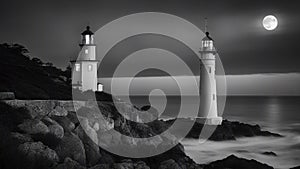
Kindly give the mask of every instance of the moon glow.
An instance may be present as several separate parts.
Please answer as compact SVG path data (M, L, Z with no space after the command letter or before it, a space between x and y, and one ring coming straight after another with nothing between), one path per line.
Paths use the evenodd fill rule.
M278 21L276 17L272 15L267 15L269 16L265 16L262 23L263 25L266 30L272 30L276 29L278 25Z

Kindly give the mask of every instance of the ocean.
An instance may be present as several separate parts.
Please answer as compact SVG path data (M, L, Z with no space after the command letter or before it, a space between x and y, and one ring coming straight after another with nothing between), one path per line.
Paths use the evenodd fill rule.
M266 130L284 135L284 138L262 137L240 138L235 141L223 141L219 142L209 141L199 144L198 140L188 139L182 141L187 154L198 163L202 164L225 158L231 154L233 154L239 157L256 160L267 164L279 169L285 169L300 165L300 97L292 96L294 97L281 96L277 97L273 96L268 97L252 96L232 96L226 98L226 102L224 111L223 118L232 121L238 121L253 124L257 124L261 126L263 130ZM175 97L173 96L168 98L168 103L164 113L160 116L164 118L171 118L177 115L180 103L180 97ZM149 104L147 97L141 96L131 98L132 103L137 106L141 106ZM154 96L151 100L159 100L155 103L163 103L163 99L158 96ZM261 154L264 152L268 152L271 151L277 154L277 156L270 156ZM193 99L193 97L185 98L186 99Z

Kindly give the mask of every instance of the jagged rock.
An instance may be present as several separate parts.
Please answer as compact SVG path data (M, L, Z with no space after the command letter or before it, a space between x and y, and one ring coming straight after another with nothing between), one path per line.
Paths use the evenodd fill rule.
M17 132L12 132L11 135L12 138L17 140L18 142L18 143L22 144L26 142L33 142L33 140L30 136L26 134L22 134Z
M184 158L180 158L177 160L177 164L179 165L181 169L202 169L204 168L200 165L195 163L193 160L188 157L182 157Z
M267 152L263 152L260 154L271 156L277 156L277 154L271 151Z
M86 168L82 166L77 162L68 157L66 159L65 157L64 163L60 164L55 167L55 169L86 169Z
M65 108L59 105L56 105L50 112L48 115L49 116L54 116L52 115L59 116L67 116L68 115L68 111L65 109L63 109Z
M100 164L113 164L114 163L114 159L111 154L107 153L106 151L101 148L100 147L100 152L101 156L100 160L97 162Z
M134 163L134 168L137 169L150 169L149 165L148 167L147 164L143 161L139 161L136 163Z
M181 169L179 165L172 159L170 159L165 161L164 161L160 163L159 169Z
M111 130L101 133L98 134L98 145L101 145L106 147L108 146L115 145L119 145L121 140L121 135L117 134L114 134L116 133L112 130Z
M207 139L215 141L234 140L239 137L244 137L263 136L282 137L280 134L272 133L268 131L264 131L257 125L253 125L237 122L232 122L227 120L223 120L222 124L218 126L215 129L215 126L206 126L206 130L214 130L213 134ZM196 138L198 139L203 127L203 124L195 122L193 126L189 133L187 134L186 138ZM164 123L168 124L163 128L165 129L169 128L167 127L173 124L174 120L169 120Z
M101 113L97 107L88 108L86 107L81 107L77 112L79 122L80 120L81 125L85 125L86 127L83 128L90 130L89 129L91 128L96 131L103 132L107 131L113 128L114 127L114 123L112 119L101 115Z
M41 121L36 119L28 119L24 120L24 122L18 125L18 128L22 131L29 134L45 134L49 132L49 128Z
M143 106L139 109L142 111L148 111L151 107L151 105L146 105L144 106Z
M97 164L101 157L101 156L100 152L99 147L96 143L92 140L91 139L85 132L80 125L75 130L76 133L82 141L84 145L86 157L86 165L88 166L92 166L96 164Z
M48 126L54 124L58 124L56 121L47 116L46 116L42 118L41 121Z
M273 167L266 165L268 164L263 164L252 159L253 160L242 159L244 158L239 158L233 155L231 155L226 158L225 159L216 161L209 164L204 167L204 169L229 169L227 168L234 169L269 169L273 169Z
M153 121L157 119L159 115L156 109L150 106L144 106L143 108L139 109L137 107L133 106L132 105L125 102L116 102L115 105L119 113L122 114L123 117L129 120L138 122L143 123L147 123Z
M49 133L53 134L56 137L60 139L64 136L64 131L63 127L58 124L58 123L47 116L42 119L40 120L42 121L47 125L49 129Z
M98 137L97 133L89 124L89 120L87 118L81 117L79 119L81 126L84 130L85 132L88 136L94 143L98 143Z
M159 116L159 114L158 110L150 105L147 105L140 108L141 111L146 111L149 112L156 120Z
M125 162L113 164L113 168L116 169L134 169L134 163L133 165L132 161L127 161Z
M67 117L71 122L75 124L75 126L79 125L79 122L76 112L72 111L69 111Z
M60 158L60 159L64 159L67 157L69 157L78 162L79 164L84 165L86 164L86 158L84 146L82 142L77 135L76 135L72 133L65 133L65 135L64 136L55 149L55 150Z
M44 101L46 100L11 100L4 102L14 107L25 107L28 111L29 115L30 113L31 118L34 118L43 117L48 114L55 104L54 101L48 100Z
M110 164L100 164L96 165L88 169L111 169Z
M49 132L58 138L63 138L64 134L64 129L58 124L54 124L49 126L48 125L49 131Z
M55 120L59 125L63 127L65 133L68 132L70 132L75 129L75 124L70 121L67 117L63 116L51 116L51 119Z
M49 164L55 163L59 161L59 158L56 152L53 150L44 145L43 143L39 142L27 142L22 144L21 143L18 147L18 150L26 156L29 160L33 162L37 162L40 160L42 160L46 163L51 163Z
M81 101L70 101L52 100L5 100L5 103L14 107L25 107L28 111L32 118L39 118L48 115L53 116L51 115L62 116L66 116L70 110L71 111L77 110L81 107L84 106L85 102Z

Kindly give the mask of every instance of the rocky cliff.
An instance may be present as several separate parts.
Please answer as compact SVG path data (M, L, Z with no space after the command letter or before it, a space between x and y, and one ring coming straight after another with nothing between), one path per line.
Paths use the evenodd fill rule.
M157 116L145 111L139 110L128 104L120 102L118 106L122 107L124 111L121 115L112 102L98 102L98 107L101 111L104 117L99 117L96 112L93 104L86 102L79 101L75 102L70 101L40 100L11 100L0 102L0 168L6 169L21 168L51 168L55 169L78 168L103 169L108 168L125 169L171 169L218 168L222 163L226 164L229 162L239 164L241 159L229 157L223 161L216 162L209 165L203 165L197 164L185 154L183 146L175 141L171 134L167 135L162 135L158 141L145 143L151 149L154 151L167 144L174 144L174 147L166 152L152 157L142 158L129 158L123 157L113 154L98 146L97 142L104 144L124 144L129 146L139 146L139 143L132 144L129 139L116 139L109 133L114 129L125 135L137 138L146 138L161 133L162 130L169 125L167 122L156 120L152 123L133 123L125 116L141 114L140 122L146 119L152 119ZM261 166L261 168L271 168L254 161L243 161L243 165ZM224 121L225 126L236 125L241 125L238 123L231 123ZM235 168L229 164L227 168ZM77 109L77 114L73 111Z

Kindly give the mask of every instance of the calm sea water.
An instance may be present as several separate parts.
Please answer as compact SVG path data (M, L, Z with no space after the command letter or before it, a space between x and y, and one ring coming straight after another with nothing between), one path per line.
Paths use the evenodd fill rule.
M252 97L254 96L244 97L237 96L233 97L227 97L227 99L223 115L223 118L233 121L239 121L254 124L259 124L263 129L282 134L286 137L280 138L264 137L242 138L235 141L225 141L219 142L207 141L200 145L197 140L185 140L182 142L186 148L186 153L198 163L207 163L224 158L231 154L248 159L254 159L272 166L276 168L280 168L284 169L300 165L300 97ZM180 97L169 97L166 110L161 116L167 118L176 116L180 105ZM135 105L140 106L149 104L148 97L133 97L131 101ZM268 156L261 154L266 151L274 151L278 156ZM161 97L153 97L159 103L164 103ZM187 99L193 99L192 97Z

